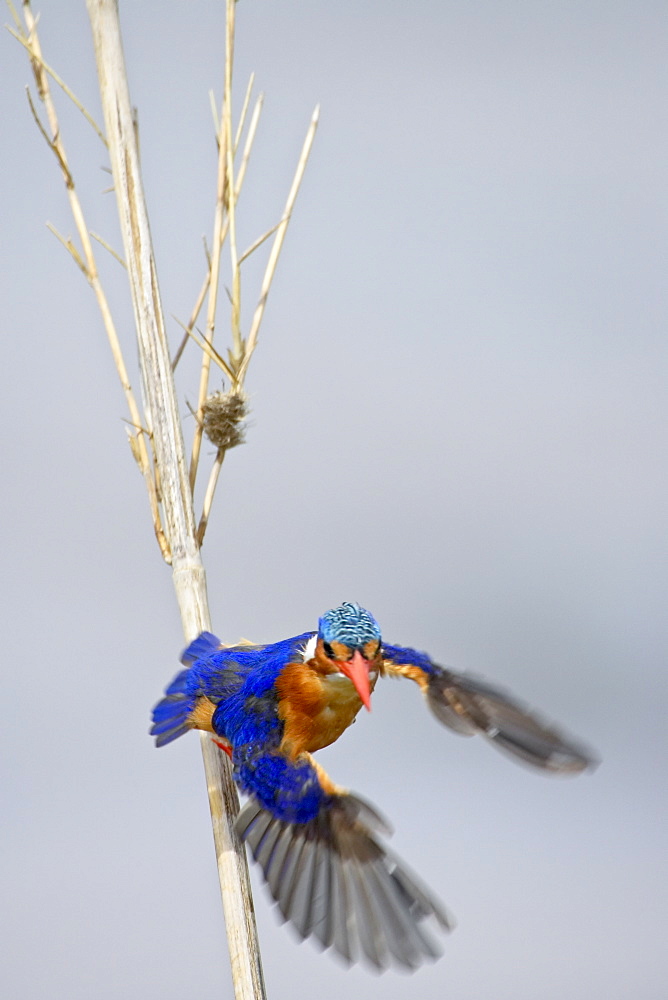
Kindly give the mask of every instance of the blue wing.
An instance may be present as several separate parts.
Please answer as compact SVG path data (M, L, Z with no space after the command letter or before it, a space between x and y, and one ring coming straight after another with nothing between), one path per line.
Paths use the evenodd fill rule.
M267 886L284 919L290 921L302 938L314 936L325 949L330 947L349 963L364 958L380 971L392 963L411 970L441 954L422 924L430 919L442 931L451 927L447 914L397 858L390 854L374 835L374 829L387 832L386 824L369 805L347 792L327 790L321 782L322 771L316 768L306 754L292 762L278 754L249 750L244 754L234 751L236 778L251 798L238 816L237 829L263 871Z
M383 644L384 671L391 676L405 676L419 684L431 710L438 720L459 734L469 736L480 733L499 749L533 766L552 773L575 774L596 764L596 759L589 750L569 738L526 706L506 693L472 676L454 673L433 663L427 655L408 648Z

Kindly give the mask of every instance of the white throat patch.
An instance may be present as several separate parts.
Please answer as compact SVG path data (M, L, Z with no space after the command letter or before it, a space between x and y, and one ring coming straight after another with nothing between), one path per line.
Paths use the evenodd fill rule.
M315 654L317 643L317 634L314 634L305 645L302 652L303 662L309 661Z

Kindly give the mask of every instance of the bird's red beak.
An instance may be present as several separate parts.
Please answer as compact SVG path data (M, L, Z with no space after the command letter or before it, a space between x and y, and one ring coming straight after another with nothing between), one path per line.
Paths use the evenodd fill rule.
M370 698L371 694L369 676L369 664L357 649L350 660L345 662L337 661L342 673L351 680L363 704L369 712L371 708Z

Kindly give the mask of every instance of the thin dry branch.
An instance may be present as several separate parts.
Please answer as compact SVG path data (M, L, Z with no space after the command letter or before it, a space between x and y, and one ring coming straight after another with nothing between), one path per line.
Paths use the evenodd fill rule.
M267 239L277 231L283 220L281 220L253 242L241 255L238 260L239 265L252 255Z
M33 14L28 0L24 0L23 9L27 34L21 26L19 40L27 50L36 82L38 93L46 111L49 133L39 119L33 101L29 98L34 117L46 141L57 160L63 176L70 206L82 251L75 248L71 240L66 240L51 226L52 231L63 243L85 275L94 292L102 317L115 365L130 414L130 423L138 429L143 424L128 375L110 308L98 274L97 266L84 216L64 147L37 31L37 21ZM145 436L138 430L133 451L145 481L157 540L164 558L169 561L169 548L162 528L158 498ZM16 24L20 25L16 11L11 7Z
M125 261L102 236L91 230L89 235L94 239L109 252L124 269L127 270L127 265Z
M225 450L219 449L212 467L204 498L202 512L197 531L197 537L200 547L203 542L208 524L209 519L214 496L220 473L226 452Z
M260 94L256 101L251 119L237 178L235 190L235 198L237 202L239 199L249 160L251 154L264 101L264 95Z
M87 278L88 276L88 269L86 264L82 259L77 249L70 238L65 238L56 228L53 224L47 221L46 226L53 234L70 254L76 264Z
M231 109L229 103L226 108L225 122L227 159L228 198L229 242L230 258L232 277L232 285L230 295L231 309L230 322L232 337L232 344L231 359L233 368L237 368L243 348L243 342L241 334L241 281L237 245L236 208L233 155L231 137Z
M231 116L232 59L234 48L235 13L235 0L226 0L226 52L225 77L221 125L218 140L218 166L216 204L214 222L214 233L209 283L205 341L212 343L214 334L220 271L220 262L223 239L222 232L229 191L227 168L228 163L227 148L228 131L225 120ZM198 395L197 416L192 448L190 468L190 489L194 492L202 440L202 409L208 393L210 358L207 352L203 352L202 359Z
M253 318L245 347L244 357L238 372L238 384L242 387L252 354L255 349L268 295L275 272L287 229L312 147L319 119L319 105L314 111L301 152L292 184L281 221L278 226L266 268L259 299Z
M262 93L256 100L245 144L235 186L235 199L237 203L240 196L255 138L264 99ZM174 356L172 367L175 369L189 340L190 333L194 328L210 285L211 275L211 256L207 251L208 270L199 293L188 324L184 326L185 334ZM224 244L228 231L229 220L225 216L220 232L220 239L221 249ZM235 142L235 153L239 143L244 112L242 112L242 121L237 131ZM247 93L249 97L254 76L252 74ZM216 134L218 140L218 130Z
M255 74L253 71L250 76L245 95L234 141L234 156L236 154L242 133L244 128L255 79Z
M230 354L230 366L233 376L231 380L232 389L241 393L251 356L256 347L258 335L266 304L287 229L312 147L319 118L319 106L314 110L301 152L282 218L279 223L260 237L238 258L236 248L236 241L232 238L234 214L234 199L230 199L230 235L233 278L232 290L229 294L232 306L233 350ZM274 239L267 264L258 301L247 340L242 340L240 331L235 335L235 323L239 323L240 309L240 264L275 232ZM204 537L222 462L219 450L207 487L197 536L201 546ZM197 408L195 438L198 458L204 426L203 414L204 400ZM197 468L191 462L191 482L193 486ZM231 177L232 165L228 157L228 176ZM193 461L195 456L195 445L193 451ZM209 367L207 365L207 385Z
M211 360L215 362L229 379L234 378L231 370L223 358L209 342L197 336L193 330L186 327L175 317L176 321L185 331L185 335L187 339L191 339L196 343L200 350L209 354ZM196 411L192 411L194 415Z
M172 372L176 369L186 347L196 323L207 293L209 287L211 274L210 257L209 259L209 268L199 293L189 320L187 324L180 323L185 332L181 342L174 355L172 362Z
M28 52L33 63L37 62L41 67L61 88L89 123L104 145L107 146L106 138L92 116L66 83L52 67L45 61L41 55L37 55L30 42L21 31L21 22L11 0L7 0L11 12L17 26L16 31L7 25L7 29L19 43L23 45Z
M231 385L233 390L241 392L251 356L256 346L259 331L269 293L285 236L313 143L319 117L319 107L315 108L301 152L282 218L279 223L261 236L239 257L236 248L236 241L233 237L235 199L231 198L229 209L231 254L233 278L232 288L229 294L232 310L233 349L230 353ZM247 258L275 232L275 237L270 253L248 338L245 342L238 327L240 317L240 265ZM205 533L222 463L219 449L207 486L197 537L201 546ZM196 413L196 427L194 439L198 458L204 426L203 415L204 400L201 400ZM191 482L193 486L196 472L194 443L191 467ZM232 161L228 156L228 177L232 179ZM254 135L255 113L250 134ZM230 189L234 191L236 187L230 182ZM207 364L207 386L209 368ZM258 117L260 108L256 106Z

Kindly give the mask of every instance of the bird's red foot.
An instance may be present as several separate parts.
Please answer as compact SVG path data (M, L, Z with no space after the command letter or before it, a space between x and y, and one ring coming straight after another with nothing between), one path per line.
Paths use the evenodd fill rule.
M214 744L215 744L232 759L233 750L230 744L221 742L219 740L213 739Z

